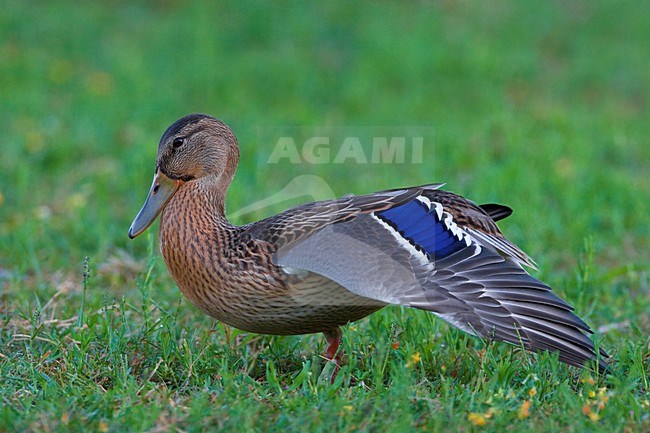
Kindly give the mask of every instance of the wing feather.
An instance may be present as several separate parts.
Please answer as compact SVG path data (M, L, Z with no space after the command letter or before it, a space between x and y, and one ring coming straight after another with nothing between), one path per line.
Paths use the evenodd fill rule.
M457 195L437 189L442 185L437 184L316 203L297 208L246 228L253 236L274 244L276 265L290 269L302 269L328 278L358 296L386 303L412 307L430 311L466 332L519 345L529 350L545 350L558 351L560 360L580 367L597 358L593 343L586 334L591 332L588 326L574 314L570 305L552 293L551 288L527 273L521 265L535 267L531 258L503 236L488 211L502 218L510 209L486 205L486 210ZM435 239L421 224L431 224L433 214L438 222L445 220L442 236L456 236L458 242L449 254L436 258L428 252L435 248ZM421 208L413 215L405 214L409 204L417 200L428 206L430 216L424 217ZM380 218L381 212L391 209L388 219ZM602 359L599 367L607 368Z

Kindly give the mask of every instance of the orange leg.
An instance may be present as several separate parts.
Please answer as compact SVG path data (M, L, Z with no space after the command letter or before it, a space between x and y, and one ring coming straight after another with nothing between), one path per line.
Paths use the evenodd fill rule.
M335 369L333 373L331 378L331 382L333 383L340 369L341 354L339 352L340 342L342 335L340 328L336 328L329 331L324 332L328 346L325 353L325 356L327 359L335 364Z

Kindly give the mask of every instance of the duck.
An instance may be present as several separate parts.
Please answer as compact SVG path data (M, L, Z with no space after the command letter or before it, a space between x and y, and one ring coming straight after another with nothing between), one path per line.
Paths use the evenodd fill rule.
M608 354L594 345L591 328L574 313L574 308L526 270L537 266L526 253L503 235L496 223L513 212L509 207L497 204L479 205L434 183L306 203L261 220L241 226L231 224L225 216L226 195L239 163L239 144L232 130L223 122L207 114L190 114L174 122L163 134L158 145L153 182L143 206L128 229L131 240L141 234L160 216L159 245L167 270L184 296L199 309L222 323L250 333L284 335L323 333L327 342L326 359L340 362L341 328L393 304L428 311L462 331L487 340L510 343L531 352L551 352L568 365L606 371Z

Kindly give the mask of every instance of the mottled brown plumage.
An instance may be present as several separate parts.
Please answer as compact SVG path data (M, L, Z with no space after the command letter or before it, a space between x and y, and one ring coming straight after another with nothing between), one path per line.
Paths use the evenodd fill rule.
M128 232L131 238L143 232L161 212L160 245L167 268L183 294L204 312L229 325L249 332L284 335L324 332L329 344L327 356L334 359L341 335L339 327L368 315L391 303L429 310L461 329L477 335L518 344L530 350L556 350L561 360L577 366L597 358L593 343L584 335L590 330L573 312L569 305L552 294L549 287L528 275L521 266L534 266L534 261L502 235L494 221L510 215L510 208L492 204L481 207L453 193L440 190L440 184L399 189L302 205L261 221L240 227L231 225L225 217L225 198L239 161L238 142L229 127L208 115L190 115L176 121L164 134L159 144L154 181L146 202Z

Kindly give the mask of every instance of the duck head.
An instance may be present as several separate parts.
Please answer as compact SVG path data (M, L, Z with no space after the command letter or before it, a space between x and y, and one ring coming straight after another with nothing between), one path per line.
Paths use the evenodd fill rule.
M231 129L218 119L202 114L191 114L176 121L165 131L159 143L153 182L144 204L132 223L128 233L130 238L134 238L145 231L154 221L174 195L181 189L192 183L209 181L213 188L224 195L234 175L239 159L239 151L236 139Z

